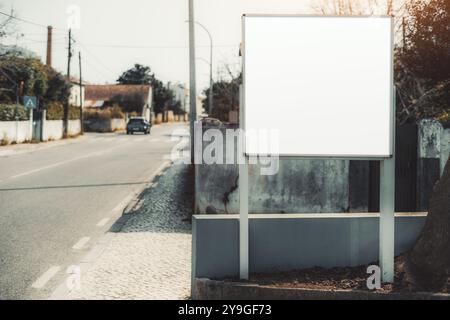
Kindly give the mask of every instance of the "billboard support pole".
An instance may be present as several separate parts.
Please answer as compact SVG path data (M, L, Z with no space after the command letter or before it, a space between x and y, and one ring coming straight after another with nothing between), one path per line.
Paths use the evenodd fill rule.
M239 187L240 203L239 232L239 238L240 248L239 252L240 280L249 280L249 231L248 202L249 198L248 171L248 159L244 157L245 160L243 164L239 164Z
M382 281L385 283L393 283L395 274L395 193L396 155L395 138L392 140L392 157L388 159L384 159L380 164L380 209L379 232L379 261L382 274ZM396 125L396 121L395 117L396 113L396 89L394 85L392 92L393 92L392 102L393 106L393 123L392 127L393 133L393 137L395 137Z
M385 283L394 283L394 259L395 253L394 249L395 245L395 169L395 157L382 161L380 168L380 227L379 225L380 233L380 265L382 273L382 281Z

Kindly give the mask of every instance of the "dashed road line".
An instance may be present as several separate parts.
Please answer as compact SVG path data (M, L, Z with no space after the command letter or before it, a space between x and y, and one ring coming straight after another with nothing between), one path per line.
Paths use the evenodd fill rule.
M50 268L35 281L32 285L33 288L37 289L41 289L58 273L61 268L60 266L53 266Z
M71 248L75 250L79 250L83 249L84 246L89 242L90 238L91 237L84 237L80 239L80 240Z
M97 223L97 227L103 227L108 223L109 219L110 218L105 218L103 219Z
M96 156L100 156L117 148L121 146L122 145L118 145L104 150L93 152L93 153L74 158L67 160L59 162L46 166L32 170L19 174L13 176L8 179L15 179L42 171L56 167L73 162L92 157Z

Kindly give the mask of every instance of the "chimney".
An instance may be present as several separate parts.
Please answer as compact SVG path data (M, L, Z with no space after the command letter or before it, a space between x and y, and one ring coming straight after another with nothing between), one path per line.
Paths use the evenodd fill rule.
M46 62L47 66L52 66L52 28L53 30L52 26L48 26L48 30L47 45L47 51Z

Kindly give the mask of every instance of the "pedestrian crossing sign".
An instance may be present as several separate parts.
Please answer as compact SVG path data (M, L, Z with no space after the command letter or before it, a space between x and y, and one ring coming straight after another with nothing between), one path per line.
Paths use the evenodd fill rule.
M34 96L24 96L23 100L24 104L24 106L28 109L36 109L37 107L37 98Z

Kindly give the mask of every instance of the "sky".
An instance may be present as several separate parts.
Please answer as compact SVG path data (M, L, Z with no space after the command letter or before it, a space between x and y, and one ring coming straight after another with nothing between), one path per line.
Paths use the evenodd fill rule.
M122 1L98 0L0 0L0 11L9 13L12 7L17 17L43 26L17 21L17 30L25 35L19 39L8 39L4 44L16 44L34 52L45 62L47 30L45 26L50 25L54 26L53 66L65 74L67 69L67 24L79 8L79 28L72 31L75 41L74 50L75 54L71 65L72 75L79 75L78 52L82 54L83 79L94 84L115 83L120 74L137 63L150 66L157 77L165 82L189 83L188 24L188 0L130 0ZM213 39L213 76L215 80L227 77L224 66L228 65L235 73L240 69L239 46L241 39L241 16L245 13L311 13L310 0L195 0L195 19L209 30ZM199 93L209 85L209 53L210 43L207 32L196 26L197 80L197 86Z

